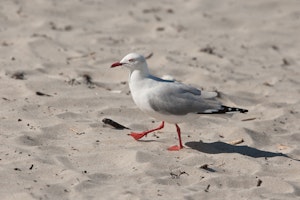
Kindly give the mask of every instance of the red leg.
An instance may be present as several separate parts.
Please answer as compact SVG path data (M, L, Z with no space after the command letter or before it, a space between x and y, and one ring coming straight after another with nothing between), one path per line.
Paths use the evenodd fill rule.
M167 149L170 151L178 151L183 148L181 137L181 131L178 125L176 123L175 125L177 130L179 143L179 147L178 145L172 146Z
M131 136L136 140L138 140L145 136L149 133L154 132L154 131L162 129L164 126L164 121L162 121L161 125L158 127L157 128L146 131L139 133L135 133L133 132L129 135Z

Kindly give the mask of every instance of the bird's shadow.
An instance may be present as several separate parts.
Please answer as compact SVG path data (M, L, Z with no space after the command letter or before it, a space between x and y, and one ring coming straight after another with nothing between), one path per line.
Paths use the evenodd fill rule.
M260 150L252 147L246 146L237 146L218 141L218 142L209 143L205 143L201 141L197 142L193 141L194 142L189 142L185 143L186 146L204 153L212 154L229 153L236 153L255 158L262 158L260 157L266 158L277 157L279 156L289 158L298 161L300 161L300 160L292 158L286 154Z

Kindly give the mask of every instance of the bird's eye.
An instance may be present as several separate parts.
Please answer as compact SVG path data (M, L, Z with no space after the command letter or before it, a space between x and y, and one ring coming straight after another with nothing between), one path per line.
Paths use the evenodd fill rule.
M134 59L129 59L129 62L134 62L136 60Z

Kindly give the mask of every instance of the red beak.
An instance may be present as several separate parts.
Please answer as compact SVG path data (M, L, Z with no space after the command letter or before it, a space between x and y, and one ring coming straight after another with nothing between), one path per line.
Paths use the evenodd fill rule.
M119 62L115 62L117 63L113 63L111 66L111 68L115 67L120 66L123 64Z

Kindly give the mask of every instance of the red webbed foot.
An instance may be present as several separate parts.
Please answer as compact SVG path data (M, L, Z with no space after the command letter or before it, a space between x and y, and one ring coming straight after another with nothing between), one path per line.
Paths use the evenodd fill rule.
M133 132L129 135L131 136L136 140L138 140L145 136L147 134L141 133L135 133Z
M182 146L175 145L170 147L167 149L170 151L178 151L184 147Z

